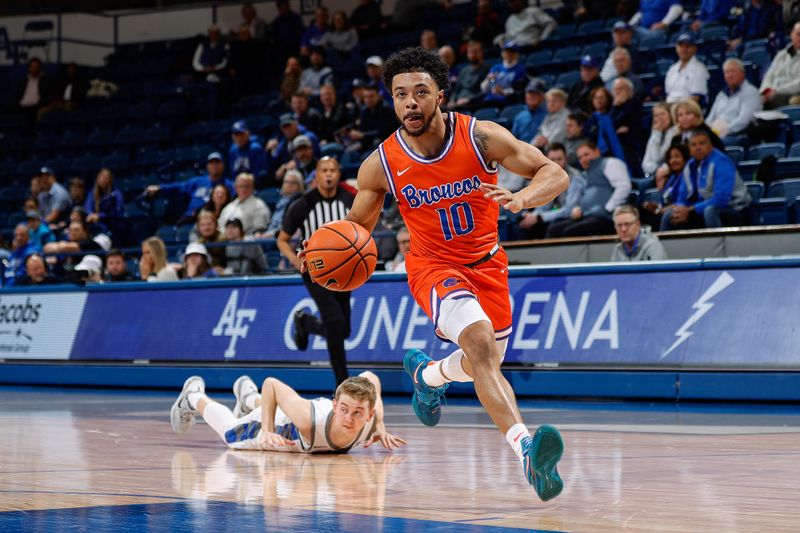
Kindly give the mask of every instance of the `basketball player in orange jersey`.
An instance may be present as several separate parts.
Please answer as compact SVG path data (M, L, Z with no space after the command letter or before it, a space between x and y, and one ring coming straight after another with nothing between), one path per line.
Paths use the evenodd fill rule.
M460 348L442 360L434 361L420 350L411 350L404 356L404 366L416 386L411 405L421 422L431 427L439 422L441 399L450 381L473 382L479 399L523 464L525 475L543 501L556 497L564 486L556 468L563 451L562 437L554 427L543 425L531 436L523 423L512 389L500 370L512 324L507 275L507 256L498 243L498 219L500 206L514 213L546 204L568 187L569 178L565 172L536 148L518 140L502 126L456 113L443 113L440 108L448 85L448 67L436 55L414 47L396 53L385 64L385 84L391 90L395 111L402 126L365 160L358 173L358 193L347 219L373 230L388 192L399 202L399 209L411 236L411 249L406 259L409 287L415 299L433 322L438 336L456 343ZM532 178L529 185L515 194L497 186L498 163L514 173Z

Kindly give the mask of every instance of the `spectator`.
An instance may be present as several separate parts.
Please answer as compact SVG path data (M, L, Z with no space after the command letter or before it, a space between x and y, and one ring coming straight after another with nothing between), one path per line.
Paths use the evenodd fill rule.
M291 97L291 109L297 122L305 128L315 132L319 132L322 120L321 115L314 109L309 107L308 97L305 93L299 92ZM265 153L261 149L262 154Z
M580 164L577 157L577 150L579 146L588 140L584 135L584 126L587 120L586 114L578 113L572 113L568 115L566 126L566 135L564 143L567 155L568 163L571 167L578 168Z
M14 230L14 235L12 243L12 250L4 270L5 279L3 285L8 286L14 285L17 279L22 278L26 273L26 258L30 255L41 251L41 249L35 242L31 242L28 226L21 223L16 226Z
M59 284L60 280L49 271L45 259L38 253L33 253L26 258L25 265L26 274L21 277L15 284L19 286L50 285Z
M280 166L276 172L276 178L280 183L284 179L285 175L288 170L298 170L303 176L306 182L310 181L313 177L312 175L316 167L317 159L314 154L312 141L305 135L299 135L294 140L292 144L292 150L293 156L291 160Z
M396 130L398 124L394 110L380 97L377 86L373 84L368 84L363 89L364 106L361 110L359 117L356 121L354 127L348 134L350 141L359 142L363 149L370 149L384 140Z
M241 12L242 19L241 26L247 27L252 38L257 40L261 40L265 38L266 28L267 25L265 21L257 16L257 13L255 8L251 2L248 2L242 5Z
M491 0L478 0L477 5L477 12L474 22L474 26L467 31L470 39L480 42L483 46L490 47L493 43L495 39L503 30L503 26L498 14L493 8Z
M315 15L314 22L306 29L301 38L300 46L300 52L301 56L308 57L310 53L310 46L321 46L320 42L322 38L329 29L330 14L328 8L324 6L318 6L315 10Z
M336 142L336 133L349 122L348 114L344 106L337 102L338 97L334 85L327 84L322 86L320 93L320 105L321 117L320 124L317 131L321 142Z
M631 182L625 162L612 157L602 157L599 148L589 140L578 148L578 156L586 177L586 186L577 206L572 209L569 220L552 223L547 230L547 237L564 237L602 235L614 233L612 214L615 208L625 202L631 190Z
M193 223L199 210L209 201L213 188L218 184L224 184L230 191L233 187L232 181L224 179L224 165L221 153L213 152L208 155L206 167L208 174L187 180L164 185L150 185L145 190L145 194L150 197L160 194L178 194L188 205L184 213L178 220L177 224Z
M106 263L104 280L108 282L126 282L141 281L128 271L127 264L124 254L120 249L111 249L106 256Z
M489 67L484 61L484 53L482 43L478 40L471 40L467 43L466 50L466 55L468 63L460 71L456 82L453 88L448 106L451 109L462 107L467 107L475 103L482 95L480 84L486 77L489 71Z
M677 126L673 126L669 105L662 102L655 105L652 110L652 127L650 136L649 136L642 161L642 171L646 174L650 175L655 174L657 170L664 162L664 155L671 144L672 140L679 132Z
M651 233L649 226L642 226L639 217L639 213L635 207L628 205L621 205L616 208L613 215L614 225L619 241L615 247L611 257L611 262L648 261L667 260L666 253L657 236Z
M140 279L150 282L159 282L178 281L178 277L175 271L167 265L167 255L165 243L158 237L154 236L148 238L142 242L142 254L139 263Z
M533 145L541 149L545 149L549 146L555 143L562 143L566 137L566 124L569 113L566 107L568 96L566 92L559 88L549 89L545 96L546 100L547 114L532 142Z
M728 50L735 50L743 41L748 41L773 37L777 34L782 35L783 31L782 9L780 3L773 0L750 0L747 6L738 17L737 23L733 28L728 46Z
M695 56L697 49L694 39L690 33L681 33L676 43L676 50L679 60L669 68L665 77L666 103L673 103L690 98L696 99L702 105L705 101L708 93L707 84L709 77L706 67Z
M221 39L221 31L219 27L215 25L210 25L208 29L207 39L200 43L196 48L192 62L193 68L198 75L207 82L215 83L219 83L227 65L228 59L229 48Z
M26 198L23 202L23 212L27 213L31 211L39 212L39 206L37 198L35 196ZM34 179L38 179L38 177Z
M351 14L351 22L354 28L358 31L360 39L363 40L379 34L383 24L383 18L379 4L374 0L359 0L358 5Z
M734 3L732 0L701 0L700 9L697 14L697 18L692 23L690 27L692 31L697 32L704 26L718 22L725 24Z
M69 180L68 184L69 186L68 193L70 197L71 207L75 207L78 206L83 207L86 201L86 188L83 179L78 177L74 177Z
M790 32L794 26L800 19L800 0L783 0L782 3L783 4L782 9L783 27L786 32Z
M449 72L448 78L451 90L458 78L458 74L460 66L456 62L456 53L450 45L445 45L439 48L438 53L441 60L448 66ZM450 89L446 93L446 98L450 98Z
M620 77L613 82L613 103L610 114L617 136L625 154L625 159L636 168L640 159L640 145L643 139L642 122L642 108L640 103L634 96L634 85L628 78Z
M262 86L262 72L265 61L263 54L263 44L252 37L250 33L250 26L244 25L239 28L237 35L237 40L232 43L230 49L230 57L228 73L231 79L234 97L239 98L259 92Z
M514 118L511 131L517 139L527 142L532 142L536 133L547 115L547 107L545 103L545 98L546 86L543 80L535 78L529 81L525 89L525 102L526 108L518 113Z
M610 114L613 103L613 97L602 85L592 90L591 94L592 114L584 125L584 131L588 138L598 146L602 155L615 157L619 159L625 160L624 151L617 135L615 126Z
M481 84L481 89L484 94L484 102L488 105L504 105L516 101L515 95L521 93L527 79L527 74L524 66L519 60L520 56L518 46L513 42L509 41L504 44L501 54L502 61L491 67L487 76Z
M640 210L640 216L650 227L660 227L662 211L676 201L685 166L690 157L688 147L681 144L668 147L662 157L666 160L665 171L656 173L655 178L655 188L661 193L657 202L649 200L642 202Z
M289 105L292 96L300 90L300 86L302 71L299 60L295 57L289 57L286 61L286 65L284 70L279 89L280 97L280 102L285 106Z
M50 167L42 167L40 174L39 180L41 187L41 191L38 196L39 208L44 221L53 226L66 219L68 215L72 205L69 194L65 188L60 184L56 180L54 172Z
M248 172L254 175L259 180L264 179L268 173L268 166L267 157L265 152L258 142L252 139L248 126L244 120L239 120L234 123L231 128L231 134L232 142L228 153L229 175L235 176L243 172Z
M32 210L26 211L26 216L28 223L30 242L41 249L48 243L55 241L56 237L55 236L47 225L42 223L41 216L38 211Z
M203 279L216 278L218 275L211 265L211 257L203 244L196 242L187 245L184 257L183 270L186 279Z
M305 177L298 169L288 169L284 175L281 188L281 196L275 207L275 211L266 232L262 237L272 238L277 236L282 225L285 214L291 204L303 194L305 189Z
M311 140L316 155L319 151L319 143L316 135L298 124L293 114L287 113L280 116L280 126L282 139L272 139L266 144L266 149L272 168L278 168L292 158L293 144L294 139L302 134ZM270 185L279 185L276 182Z
M358 34L355 29L351 28L346 13L342 11L336 11L333 15L333 27L326 32L320 40L319 44L327 49L336 51L344 57L348 57L353 49L358 43Z
M300 78L300 90L310 96L318 96L321 86L327 83L333 83L333 71L325 62L325 53L324 48L316 46L310 48L310 66L302 71Z
M396 239L398 251L392 260L386 262L385 267L387 271L396 272L406 272L405 259L410 250L410 232L404 227L402 227L397 230Z
M215 244L224 243L226 239L224 233L219 230L218 225L218 217L209 211L201 210L198 216L196 227L196 233L194 230L190 236L190 241L205 244ZM207 248L211 257L211 266L217 269L224 268L226 263L225 250L225 246L211 246Z
M683 12L683 8L679 0L640 0L640 8L629 21L630 26L634 26L639 39L644 39L656 35L663 35L671 24L678 19Z
M377 55L373 55L367 58L365 66L367 75L367 82L376 85L381 96L385 100L390 104L392 103L392 97L389 91L386 87L383 80L383 59Z
M691 135L696 131L701 130L706 132L711 140L714 147L724 152L725 148L724 144L720 139L709 127L704 121L702 110L695 100L685 100L674 105L672 109L673 119L679 130L672 140L672 144L684 144L688 146L690 141Z
M88 214L86 221L90 224L99 224L111 230L120 232L124 230L124 199L120 190L114 187L113 173L107 168L103 168L97 173L92 193L85 199L84 208Z
M271 213L264 201L254 195L254 178L252 174L242 173L236 177L235 186L237 197L222 210L218 224L219 230L223 231L228 221L235 218L241 222L245 235L251 236L255 233L266 230L269 224Z
M215 220L215 224L225 206L226 206L232 201L232 197L229 187L222 183L219 183L213 187L209 201L203 205L200 211L208 211L214 214Z
M49 107L50 110L56 110L73 111L82 103L86 96L88 89L88 83L81 74L76 63L70 62L65 66L63 75L59 81L57 87L54 100Z
M548 225L563 220L569 220L573 209L577 205L586 186L586 180L581 171L569 165L564 145L557 143L552 143L547 154L549 158L563 168L569 176L570 182L568 189L560 194L557 198L547 204L525 212L518 223L524 234L524 238L531 239L540 239L545 237Z
M102 282L103 263L101 257L90 254L83 257L79 263L74 268L74 280L83 285L90 283L97 283Z
M279 64L289 57L298 54L300 43L303 33L303 23L300 15L293 11L291 9L289 0L276 0L276 6L278 13L270 26L270 34L272 38L273 45L273 49L277 54Z
M619 75L619 71L614 62L614 52L620 49L624 49L628 51L631 65L630 64L627 70L632 72L632 67L635 51L633 44L633 29L630 25L623 21L619 21L614 24L612 31L612 39L614 46L606 59L600 72L600 76L603 81L607 83L611 80Z
M568 102L568 107L573 110L585 112L590 111L591 107L590 94L596 88L604 85L599 75L599 71L597 61L591 55L586 55L581 59L580 68L580 79L570 88Z
M42 192L42 180L40 175L36 175L31 178L30 187L30 193L32 198L36 199L37 203L37 209L39 209L38 205L38 201L39 193Z
M796 22L792 28L790 35L790 44L776 54L764 77L759 90L766 108L771 109L792 103L792 98L800 93L800 22Z
M679 228L718 228L724 225L739 225L742 221L741 212L751 201L748 191L737 171L734 163L725 153L713 147L709 135L706 131L698 130L693 133L690 142L690 151L692 159L686 164L675 204L664 211L661 221L661 231ZM727 224L723 224L723 215L726 219Z
M616 75L607 80L605 86L609 91L613 93L613 83L618 79L623 78L629 80L633 85L633 95L638 102L644 93L644 85L641 79L632 70L632 63L631 56L628 50L624 48L617 48L612 51L611 55Z
M427 51L431 52L436 53L438 48L438 42L437 37L434 31L429 29L426 29L421 32L420 37L420 47Z
M535 47L543 40L547 38L557 27L556 21L542 9L537 7L527 7L527 0L508 0L509 15L505 22L505 32L495 37L495 44L511 41L515 42L518 46L525 48Z
M234 276L239 276L258 275L266 273L267 267L267 262L260 245L253 243L248 244L229 244L225 246L226 262L226 266L224 270L225 275ZM225 232L226 240L230 243L239 243L249 240L245 238L242 221L236 218L227 221L225 228Z
M49 78L43 70L43 66L41 60L34 57L29 60L28 65L28 71L24 82L17 91L16 101L19 108L27 117L29 126L34 123L40 109L49 104L53 96L53 88Z
M79 220L70 221L67 241L58 241L49 243L44 246L43 250L45 254L70 254L63 259L62 264L67 271L74 269L74 265L78 264L86 252L103 252L103 247L101 244L102 240L99 241L92 238L86 223Z
M721 137L729 136L732 141L736 136L744 133L750 123L754 118L754 114L762 109L762 102L758 90L746 80L744 66L738 58L729 58L723 64L723 72L726 85L719 91L706 120L709 126Z

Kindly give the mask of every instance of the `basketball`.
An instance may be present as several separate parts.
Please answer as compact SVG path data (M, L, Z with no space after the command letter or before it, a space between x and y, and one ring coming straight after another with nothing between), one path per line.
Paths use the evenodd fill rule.
M374 271L377 263L377 250L375 242L368 231L361 226L350 221L341 220L325 224L312 234L307 244L305 258L309 273L313 281L330 290L337 291L351 291L363 285Z

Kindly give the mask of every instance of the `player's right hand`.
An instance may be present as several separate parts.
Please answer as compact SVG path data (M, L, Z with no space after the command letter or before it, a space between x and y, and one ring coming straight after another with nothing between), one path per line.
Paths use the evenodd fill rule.
M266 432L262 431L260 439L260 443L264 445L271 446L292 446L294 443L291 441L276 433Z

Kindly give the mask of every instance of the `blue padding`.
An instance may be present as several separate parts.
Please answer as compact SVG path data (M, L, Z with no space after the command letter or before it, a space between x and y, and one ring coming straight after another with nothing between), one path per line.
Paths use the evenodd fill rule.
M781 401L800 401L800 373L784 372L753 372L749 373L737 372L680 372L679 398L686 400L702 399L707 400Z

